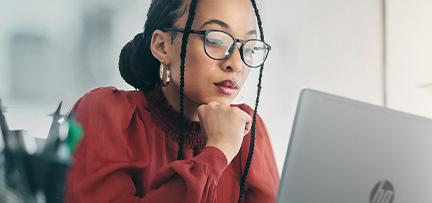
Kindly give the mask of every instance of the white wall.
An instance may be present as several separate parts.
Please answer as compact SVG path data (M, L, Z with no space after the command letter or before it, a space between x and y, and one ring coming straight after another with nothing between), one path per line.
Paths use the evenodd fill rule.
M60 83L67 81L63 78L73 78L74 54L77 38L79 39L80 27L76 22L80 13L77 3L72 1L66 1L60 2L49 0L45 0L33 2L18 0L16 1L0 1L0 98L6 107L6 113L9 123L12 128L23 128L31 131L32 135L40 137L47 136L48 130L50 123L50 119L47 115L53 112L60 101L65 100L64 104L71 105L76 96L71 95L71 88L65 88L69 83ZM50 55L45 59L41 61L49 62L41 66L31 65L32 61L28 61L29 57L31 51L21 54L22 61L32 67L25 72L21 72L22 77L17 79L12 77L11 53L10 48L16 45L11 42L14 35L19 34L30 34L45 38L49 49L45 54ZM34 92L37 96L26 100L15 99L21 96L14 93L12 85L15 83L19 83L27 86L29 90ZM51 88L51 92L42 90ZM34 73L38 73L36 78Z
M355 1L337 0L322 1L312 0L291 0L287 1L267 0L258 2L263 19L263 24L266 41L273 46L264 71L262 96L260 101L259 112L268 127L271 136L279 170L283 167L283 163L290 135L298 97L301 89L307 87L376 104L382 104L382 65L383 61L382 46L383 42L382 5L378 0L359 0ZM254 105L255 89L247 93L247 103ZM251 74L247 87L256 87L257 75Z
M387 3L387 64L388 106L399 110L416 114L427 117L432 118L432 0L392 0Z

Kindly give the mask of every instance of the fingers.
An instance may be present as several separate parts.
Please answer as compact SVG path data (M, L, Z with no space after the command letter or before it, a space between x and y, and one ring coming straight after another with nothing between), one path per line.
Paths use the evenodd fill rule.
M229 161L229 162L233 159L240 149L244 136L250 132L252 124L252 117L240 108L222 103L210 102L207 104L203 104L198 107L198 115L201 128L202 134L207 146L211 146L216 147L222 150Z
M203 120L202 119L205 115L207 111L207 104L202 104L204 105L200 105L198 108L198 114L199 120Z
M244 133L244 135L246 135L250 132L252 125L252 117L248 114L246 114L246 123Z
M240 120L244 125L244 136L248 134L250 132L252 124L252 117L248 114L239 108L237 107L232 107L228 105L221 104L217 102L213 101L212 101L207 104L203 104L199 106L198 111L198 116L200 121L202 121L208 116L214 115L215 111L225 111L230 112L231 116L239 118ZM221 118L223 117L219 117L217 118Z
M218 102L212 101L207 104L203 104L198 107L198 116L201 121L204 116L205 118L205 116L209 110L209 109L213 109L217 108L220 104Z

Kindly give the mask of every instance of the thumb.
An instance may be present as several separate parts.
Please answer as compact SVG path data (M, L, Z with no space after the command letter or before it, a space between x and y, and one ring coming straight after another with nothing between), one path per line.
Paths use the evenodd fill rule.
M198 114L199 120L201 123L202 119L206 113L207 111L207 106L209 105L203 104L199 106L198 109Z

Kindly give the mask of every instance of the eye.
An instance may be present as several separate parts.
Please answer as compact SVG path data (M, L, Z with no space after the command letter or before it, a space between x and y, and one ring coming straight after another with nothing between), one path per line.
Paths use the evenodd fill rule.
M224 42L222 40L215 38L206 38L206 44L216 46L224 45Z
M255 52L255 50L250 48L246 48L245 50L244 48L244 53L247 54L254 54Z

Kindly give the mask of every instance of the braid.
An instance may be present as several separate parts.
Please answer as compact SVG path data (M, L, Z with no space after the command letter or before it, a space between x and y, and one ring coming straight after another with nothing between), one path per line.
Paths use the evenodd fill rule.
M238 203L242 203L241 202L243 196L245 183L251 163L254 151L255 143L255 133L256 119L259 102L260 95L261 91L261 87L263 71L264 65L261 65L260 70L259 79L258 77L257 93L254 111L252 124L251 131L251 137L249 150L245 167L241 180L240 185L240 191ZM259 14L259 11L256 4L255 0L251 0L257 19L260 32L261 39L264 41L264 35L263 31L261 18Z
M184 34L182 38L181 52L180 55L181 60L180 73L180 112L181 116L180 125L180 133L179 148L177 160L182 160L183 158L184 133L185 129L184 110L184 105L183 101L184 95L184 80L185 64L186 50L188 42L188 37L190 33L194 18L195 18L195 12L196 8L197 0L192 0L190 4L189 13L185 28Z

